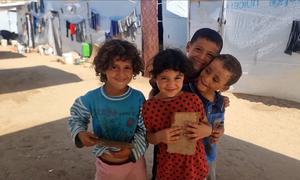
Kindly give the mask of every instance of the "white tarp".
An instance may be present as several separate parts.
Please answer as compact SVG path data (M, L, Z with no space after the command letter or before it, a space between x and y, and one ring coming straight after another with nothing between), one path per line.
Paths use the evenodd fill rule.
M188 20L187 16L189 11L188 10L188 0L162 0L162 11L163 33L163 42L164 48L178 48L184 50L186 49L187 36L186 36L188 32Z
M224 26L224 47L221 53L230 53L237 57L241 62L243 69L243 75L239 82L233 86L233 92L238 92L258 95L271 96L300 102L300 83L300 54L295 53L288 55L284 53L289 37L293 20L300 19L300 0L231 0L225 2L225 9L224 14L226 22ZM206 16L201 18L213 17L216 12L212 11ZM194 29L190 29L191 33L197 26L196 21L192 20Z
M4 3L0 3L0 10L8 10L14 8L18 6L22 6L26 4L28 2L24 1L20 1L18 2L14 2Z
M181 17L187 18L188 16L188 1L186 0L167 0L166 3L166 9L171 12Z
M222 2L221 0L215 1L198 1L192 0L190 3L190 8L189 23L190 21L189 28L189 32L188 39L190 39L194 33L196 31L201 28L209 28L214 29L218 31L219 30L219 26L218 19L220 17L220 13L222 9Z

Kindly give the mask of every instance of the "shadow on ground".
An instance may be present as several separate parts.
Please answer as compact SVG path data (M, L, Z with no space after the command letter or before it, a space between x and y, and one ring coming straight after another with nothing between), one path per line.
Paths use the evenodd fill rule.
M230 136L226 135L222 138L219 146L218 153L217 176L219 180L231 180L235 179L248 180L252 180L256 179L263 180L282 180L280 179L298 180L300 179L300 175L299 171L300 167L300 161L296 159L292 158L276 152L274 152L251 143L246 142ZM233 174L235 178L232 177Z
M247 100L251 102L260 102L266 105L270 106L272 105L282 107L293 108L300 109L300 103L292 101L282 99L274 98L276 97L271 97L263 96L253 95L238 93L234 93L232 94L238 98Z
M77 82L82 81L78 76L64 71L46 66L35 66L31 67L12 69L6 69L0 70L0 94L9 93L28 90L38 88L52 86L62 84Z
M56 121L9 134L0 136L0 176L7 180L23 179L40 180L40 179L47 180L53 179L60 180L72 180L93 179L94 175L94 158L90 149L85 148L81 149L75 148L71 141L70 135L67 128L67 119L65 118ZM219 147L218 176L218 180L227 180L238 179L249 180L258 179L281 180L283 179L296 180L300 179L299 168L300 170L300 161L241 140L228 136L224 136ZM146 159L152 159L151 152L146 155ZM152 168L148 166L148 171Z
M86 180L94 178L94 159L90 149L86 148L79 149L74 146L67 128L67 118L24 130L6 135L0 136L0 176L6 180L30 179L33 180L48 180L52 179L59 180Z
M21 54L9 51L0 51L0 61L2 58L2 60L6 59L4 60L15 58L22 58L27 57Z

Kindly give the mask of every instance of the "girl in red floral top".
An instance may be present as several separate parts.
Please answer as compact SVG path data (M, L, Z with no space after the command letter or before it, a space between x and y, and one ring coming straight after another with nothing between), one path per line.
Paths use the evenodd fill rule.
M157 180L202 180L207 177L208 171L207 161L202 139L210 135L212 130L208 124L205 115L205 111L201 101L197 95L190 93L181 91L183 84L184 77L191 68L191 66L188 62L187 58L181 51L173 49L167 49L157 54L153 60L151 75L155 80L159 90L159 93L147 101L146 102L143 107L143 115L147 132L147 140L152 144L159 145L159 151L157 157ZM167 144L176 143L180 136L184 131L186 136L196 141L196 149L194 155L184 155L176 153L171 153L167 152ZM198 123L190 123L185 127L171 127L172 118L175 112L200 112L200 118Z

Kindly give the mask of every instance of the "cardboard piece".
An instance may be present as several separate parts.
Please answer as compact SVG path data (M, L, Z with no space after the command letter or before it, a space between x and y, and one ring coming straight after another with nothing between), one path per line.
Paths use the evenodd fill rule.
M191 140L183 134L181 134L180 138L176 143L172 144L168 144L168 147L167 152L172 153L177 153L185 155L194 155L195 153L196 145L196 141L192 140ZM178 126L182 126L185 127L188 122L191 122L196 123L199 121L200 113L198 112L175 112L174 115L174 120L171 126L172 127Z

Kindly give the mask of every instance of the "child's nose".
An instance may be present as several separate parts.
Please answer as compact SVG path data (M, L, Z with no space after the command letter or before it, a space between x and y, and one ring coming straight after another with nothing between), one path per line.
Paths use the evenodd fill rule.
M202 52L198 52L197 56L199 57L197 58L204 59L205 59L207 53L204 51L200 51Z
M206 85L210 82L210 78L209 75L205 75L207 76L203 76L202 79L203 83L207 84Z
M176 85L176 81L174 80L170 80L168 83L169 88L170 87L174 87Z
M125 75L126 74L126 70L121 68L119 69L118 70L118 74L121 75Z

